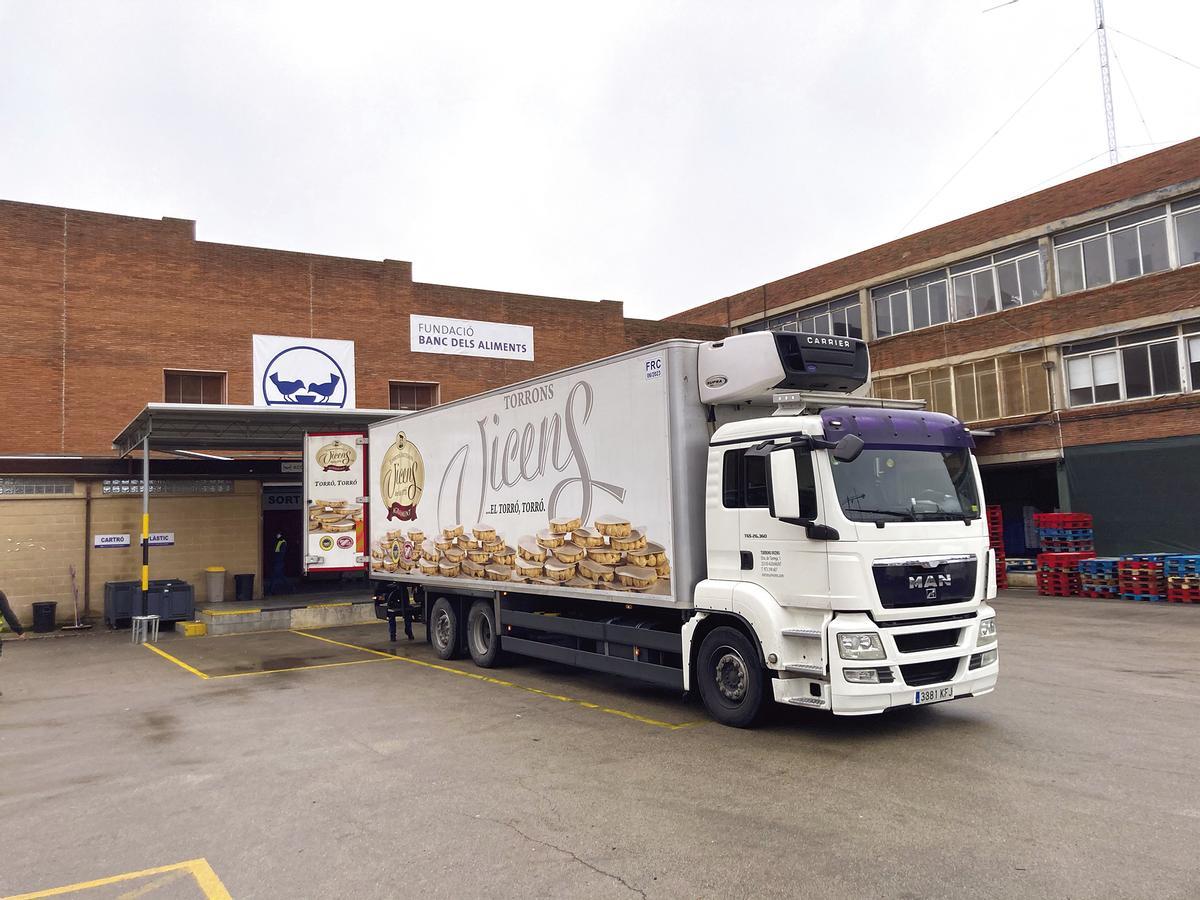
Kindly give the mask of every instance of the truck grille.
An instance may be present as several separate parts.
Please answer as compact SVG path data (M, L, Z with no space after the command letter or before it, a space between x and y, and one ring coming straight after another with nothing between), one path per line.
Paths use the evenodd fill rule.
M911 686L922 686L951 680L956 673L960 661L957 657L949 659L904 665L900 667L905 683Z
M900 652L907 653L947 648L956 646L959 640L961 629L944 630L894 635L894 639Z
M929 569L920 563L906 564L875 564L873 573L881 604L885 609L896 609L935 606L967 601L974 597L976 585L977 559L946 562Z

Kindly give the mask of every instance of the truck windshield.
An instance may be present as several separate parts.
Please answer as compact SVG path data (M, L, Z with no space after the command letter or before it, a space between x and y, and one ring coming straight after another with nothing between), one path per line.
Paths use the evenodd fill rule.
M834 481L841 507L848 518L855 521L925 521L979 518L979 496L968 450L891 450L866 448L854 462L846 463L831 459Z

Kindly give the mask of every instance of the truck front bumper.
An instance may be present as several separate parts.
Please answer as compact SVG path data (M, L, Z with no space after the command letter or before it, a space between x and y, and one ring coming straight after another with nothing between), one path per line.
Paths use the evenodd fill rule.
M830 627L829 645L832 651L827 677L777 677L772 682L776 702L832 711L836 715L870 715L900 706L925 705L989 693L994 689L999 672L998 643L994 636L980 643L979 622L995 614L985 603L971 621L929 622L908 626L877 629L865 615L839 616ZM836 650L838 632L871 633L878 635L883 659L841 660ZM956 632L953 646L918 649L927 632ZM864 673L877 681L859 681Z

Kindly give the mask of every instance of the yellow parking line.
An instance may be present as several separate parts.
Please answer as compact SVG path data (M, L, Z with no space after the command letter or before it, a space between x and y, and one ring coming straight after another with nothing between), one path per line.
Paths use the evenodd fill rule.
M207 900L232 900L230 895L206 859L199 858L178 863L140 870L88 881L80 882L46 890L14 895L4 898L4 900L34 900L78 892L146 877L177 871L185 871L191 874Z
M168 660L200 678L206 680L212 677L199 670L152 644L147 643L142 645L149 650Z
M206 676L211 680L275 674L285 672L300 671L365 664L386 661L379 659L359 659L347 661L272 669L259 670L221 674L215 674Z
M635 721L642 724L674 730L679 730L705 724L699 721L680 723L672 723L562 695L473 672L409 657L388 653L359 645L338 641L295 629L293 633L321 641L373 654L379 657L397 660L430 669L464 677L490 684L512 688L562 702Z

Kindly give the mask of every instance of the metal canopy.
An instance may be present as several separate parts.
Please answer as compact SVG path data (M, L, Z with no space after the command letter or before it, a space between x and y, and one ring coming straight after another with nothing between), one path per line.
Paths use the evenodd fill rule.
M243 405L186 404L150 403L114 439L113 446L122 458L139 449L147 439L151 450L295 450L301 447L305 432L332 430L364 430L370 424L404 414L395 410L318 408L296 405L263 407Z

